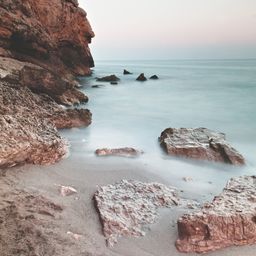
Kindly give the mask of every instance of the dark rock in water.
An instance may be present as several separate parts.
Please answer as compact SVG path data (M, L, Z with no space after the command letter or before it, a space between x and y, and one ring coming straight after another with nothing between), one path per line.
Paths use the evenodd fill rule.
M225 134L212 131L208 129L204 128L198 128L194 129L190 128L182 128L178 129L174 128L169 128L163 131L159 139L161 145L164 149L169 155L177 156L181 156L189 158L212 161L221 162L236 165L244 165L245 161L242 155L228 144L225 139Z
M150 79L155 80L159 79L160 78L156 75L154 75L150 77Z
M144 73L141 73L137 78L136 80L139 81L146 81L147 79L144 75Z
M111 85L118 85L118 82L110 82Z
M110 149L106 148L98 149L95 151L95 154L99 156L119 156L130 157L134 157L138 156L144 152L137 150L133 148L126 147L124 148Z
M103 226L103 232L107 240L107 244L110 246L114 246L120 236L142 236L146 233L143 230L143 225L152 224L156 221L158 214L157 212L158 208L167 208L178 205L179 200L177 192L174 188L165 186L165 185L158 183L144 183L137 181L132 181L122 180L121 182L101 187L97 191L94 196L95 203L100 215L101 222Z
M94 88L99 88L103 86L104 85L94 85L90 87Z
M108 75L110 76L106 76L101 78L97 78L97 81L104 82L116 82L120 80L121 79L114 75Z
M124 75L128 75L132 74L132 73L128 71L125 69L124 69L123 73Z
M243 177L234 178L229 181L221 194L213 199L212 203L205 204L200 210L190 214L183 215L178 221L178 232L179 236L176 245L177 249L181 252L189 252L204 253L215 250L234 245L238 246L252 244L256 244L256 216L255 212L256 206L256 176L245 176Z

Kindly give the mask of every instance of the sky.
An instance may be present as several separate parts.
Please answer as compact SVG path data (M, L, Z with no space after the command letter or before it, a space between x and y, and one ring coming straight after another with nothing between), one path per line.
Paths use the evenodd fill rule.
M94 58L98 60L152 59L209 59L220 58L224 59L243 58L256 58L256 0L128 0L79 0L80 6L86 10L87 16L96 35L90 46Z

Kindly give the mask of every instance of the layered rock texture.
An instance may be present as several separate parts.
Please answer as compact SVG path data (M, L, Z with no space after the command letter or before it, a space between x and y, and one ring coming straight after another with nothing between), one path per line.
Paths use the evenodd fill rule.
M67 150L66 143L58 134L56 128L66 128L88 126L91 122L91 114L89 110L72 108L73 104L87 103L88 97L75 88L79 85L75 79L75 75L90 75L90 68L94 65L88 46L94 34L83 10L78 7L78 2L74 0L9 0L0 2L0 120L1 124L0 131L0 168L23 163L45 164L54 163L64 156ZM67 110L66 106L71 106Z
M161 133L159 140L161 145L168 154L174 156L181 156L194 159L206 160L210 161L221 162L236 165L242 165L246 163L242 155L238 151L228 144L225 138L225 134L217 132L204 128L198 128L194 129L190 128L168 128Z
M146 234L143 230L143 225L155 223L158 215L157 212L157 208L170 207L174 205L178 205L178 197L175 189L158 183L145 183L137 181L132 181L122 180L121 182L111 185L104 186L99 188L94 197L97 208L100 214L100 218L103 225L103 231L109 246L113 246L117 241L118 237L125 236L133 236L137 237Z
M221 194L213 199L211 204L205 204L200 211L182 216L178 221L178 225L179 237L176 243L177 249L182 252L194 252L203 253L234 245L243 245L256 243L256 176L244 176L242 177L234 178L229 181Z

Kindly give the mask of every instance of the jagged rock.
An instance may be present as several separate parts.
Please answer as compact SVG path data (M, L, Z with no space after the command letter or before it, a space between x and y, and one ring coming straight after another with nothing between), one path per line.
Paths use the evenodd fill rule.
M62 138L58 134L56 128L49 123L32 116L8 115L1 115L0 118L0 168L9 167L24 163L43 164L49 164L54 163L62 158L67 152L67 147Z
M9 0L0 2L0 46L2 49L0 52L2 56L15 58L21 60L30 62L36 64L61 76L70 74L70 70L73 74L80 75L85 75L90 73L90 69L93 65L93 60L88 46L94 34L86 17L86 12L78 7L78 2L75 0Z
M154 75L150 77L150 79L155 80L159 79L160 78L156 75Z
M204 253L233 245L237 245L237 246L256 243L256 187L256 176L244 176L242 177L234 178L229 181L221 194L213 199L212 203L205 204L200 210L190 214L186 214L178 220L178 227L179 237L176 243L177 249L182 252L191 252Z
M15 115L24 116L24 120L28 116L33 116L37 118L39 123L40 120L48 120L53 124L59 129L76 127L87 126L91 123L91 114L89 110L85 109L67 109L60 106L49 97L46 95L38 95L31 92L31 90L25 87L17 88L12 88L15 86L8 83L4 83L0 81L0 115Z
M95 154L99 156L117 156L130 157L134 157L138 156L144 152L137 150L133 148L126 147L124 148L110 149L106 148L98 149L95 151Z
M128 71L125 69L124 69L123 73L124 75L128 75L132 74L132 73Z
M48 95L55 100L58 104L69 105L83 103L88 101L88 97L79 91L75 87L75 83L68 80L64 78L57 76L53 73L36 65L27 62L23 62L13 59L0 57L0 79L7 82L13 86L18 87L29 87L33 92L38 93L44 93Z
M146 81L147 79L144 74L145 73L141 73L137 78L136 80L139 81Z
M221 162L236 165L242 165L246 163L242 155L228 144L225 139L225 134L217 132L215 132L205 128L198 128L194 129L190 128L182 128L178 129L174 128L169 128L163 131L159 139L161 145L164 149L169 155L177 156L181 156L189 158L212 161Z
M106 76L101 78L97 78L96 80L102 82L117 82L121 79L119 78L115 75L108 75L110 76Z
M0 167L8 167L23 163L46 164L54 163L59 160L67 153L67 149L65 141L59 135L55 127L60 128L69 128L73 127L86 126L91 123L91 114L89 110L81 109L66 109L60 106L47 95L39 95L32 93L30 89L26 87L20 87L16 88L9 83L0 81L0 120L1 124L0 131Z
M159 208L166 207L170 207L178 204L178 198L175 189L158 183L144 183L137 181L131 181L123 180L119 183L100 187L95 194L94 197L103 227L103 232L109 246L113 246L117 242L117 238L123 236L133 236L137 237L145 234L142 229L143 225L154 223L158 217L157 210Z
M66 128L82 126L88 126L91 122L91 114L89 110L83 109L66 109L56 104L70 105L88 102L88 97L76 89L78 83L74 80L75 75L86 75L90 73L90 69L93 65L93 60L88 46L94 34L83 10L79 8L77 0L9 0L0 2L0 117L2 124L0 131L0 167L11 166L22 163L49 164L60 160L66 152L65 142L58 134L56 128Z

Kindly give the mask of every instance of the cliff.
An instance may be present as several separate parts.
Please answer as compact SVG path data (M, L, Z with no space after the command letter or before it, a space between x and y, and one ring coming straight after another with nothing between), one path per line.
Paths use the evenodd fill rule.
M66 143L58 134L56 128L65 128L87 126L91 123L91 114L89 110L85 109L66 108L57 104L69 106L88 102L87 96L77 90L77 82L74 76L90 74L90 68L94 66L93 60L88 46L94 34L86 17L86 12L78 7L77 0L0 0L0 122L2 123L0 131L1 142L0 151L0 168L27 162L39 164L47 164L57 162L66 152Z
M78 7L78 2L74 0L0 0L0 55L6 57L12 57L16 59L33 63L48 69L57 74L59 73L67 75L70 73L77 75L85 75L90 73L90 67L94 66L93 60L88 46L94 34L86 17L86 12Z

